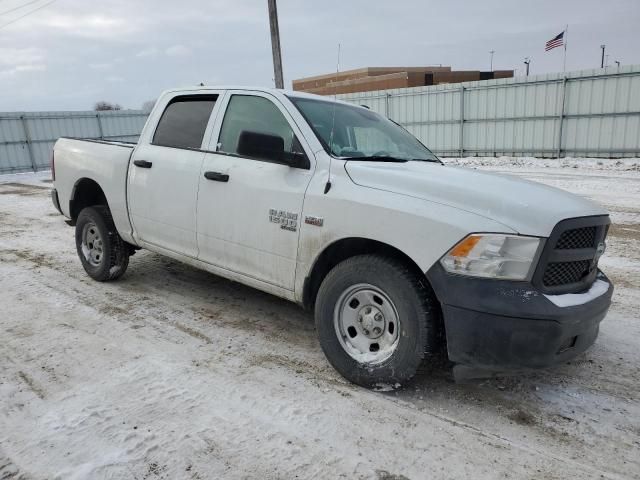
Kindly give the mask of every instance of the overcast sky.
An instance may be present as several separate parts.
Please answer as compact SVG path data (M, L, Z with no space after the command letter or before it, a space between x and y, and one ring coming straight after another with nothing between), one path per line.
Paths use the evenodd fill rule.
M59 0L11 24L5 24L52 0L0 0L0 111L33 110L89 110L98 99L116 102L127 108L139 108L145 100L154 99L165 88L198 84L234 84L272 86L273 76L266 0L105 0L98 2L83 0ZM519 69L517 74L523 75L523 57L531 56L531 74L562 70L562 48L545 53L543 44L568 26L567 71L600 67L600 44L606 44L610 63L640 64L640 0L319 0L278 0L285 82L288 89L293 78L335 71L338 43L342 44L341 69L377 66L451 65L454 69L489 70L489 50L495 50L494 65L496 69ZM1 14L28 3L24 8Z

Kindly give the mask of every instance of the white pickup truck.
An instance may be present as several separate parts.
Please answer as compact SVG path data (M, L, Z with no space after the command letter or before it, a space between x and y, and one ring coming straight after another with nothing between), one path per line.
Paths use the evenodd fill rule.
M125 274L130 255L142 247L314 309L319 342L329 362L347 379L364 386L406 384L430 354L445 349L450 360L460 366L499 371L545 367L572 358L592 345L610 305L613 287L598 267L610 221L606 210L583 198L533 182L445 165L402 127L369 109L313 95L269 89L196 87L163 92L150 115L137 144L60 138L55 145L52 163L54 180L53 203L75 228L77 252L86 272L97 281L113 280Z

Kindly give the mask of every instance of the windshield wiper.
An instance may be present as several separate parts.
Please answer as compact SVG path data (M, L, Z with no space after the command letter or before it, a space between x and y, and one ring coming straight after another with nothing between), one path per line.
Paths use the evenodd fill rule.
M340 159L345 160L354 160L371 161L386 162L401 163L405 163L409 161L420 161L438 163L443 163L437 159L418 159L420 158L408 159L402 158L384 155L374 155L372 156L361 156L339 157Z
M358 156L342 157L338 157L342 160L349 160L370 161L384 162L405 163L410 160L391 156L375 155L371 156Z
M414 161L421 161L425 162L438 163L443 164L442 160L431 158L427 159L411 159Z

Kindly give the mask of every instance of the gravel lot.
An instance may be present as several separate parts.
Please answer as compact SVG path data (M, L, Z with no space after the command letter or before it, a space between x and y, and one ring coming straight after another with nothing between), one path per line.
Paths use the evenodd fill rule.
M590 162L588 169L561 162L460 161L480 168L508 172L591 197L611 210L613 223L602 267L616 285L614 303L594 347L576 360L547 371L524 376L453 383L447 363L427 367L411 386L396 393L374 393L346 383L326 362L316 341L312 317L294 305L149 252L136 253L123 280L102 285L87 278L76 256L72 232L50 204L47 174L0 176L0 479L61 479L368 478L376 479L503 478L563 479L576 478L640 478L640 173L636 165Z

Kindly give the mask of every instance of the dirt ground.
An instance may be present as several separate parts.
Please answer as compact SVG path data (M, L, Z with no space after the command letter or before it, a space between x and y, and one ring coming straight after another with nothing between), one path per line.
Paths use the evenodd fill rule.
M519 175L591 197L609 208L614 222L601 266L616 284L613 306L592 349L576 360L542 372L514 377L453 383L448 363L427 366L410 387L391 393L370 392L347 383L328 365L316 341L312 317L293 304L145 251L133 256L127 274L118 282L102 284L88 279L76 256L72 231L52 207L45 174L0 177L0 479L74 479L361 478L365 479L525 478L529 479L640 478L640 171L497 166L481 167Z

